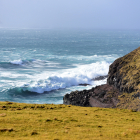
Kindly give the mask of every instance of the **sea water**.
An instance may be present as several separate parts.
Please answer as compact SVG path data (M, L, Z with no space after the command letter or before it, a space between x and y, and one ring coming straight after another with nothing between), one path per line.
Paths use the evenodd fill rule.
M93 80L94 78L107 75L109 70L109 65L116 59L126 54L140 46L140 31L138 30L72 30L63 30L41 29L2 29L1 27L0 32L0 101L9 101L27 103L54 103L59 104L63 103L63 96L67 93L77 90L89 89L97 85L106 84L107 79L102 80L98 81ZM87 86L80 86L80 84L90 84Z

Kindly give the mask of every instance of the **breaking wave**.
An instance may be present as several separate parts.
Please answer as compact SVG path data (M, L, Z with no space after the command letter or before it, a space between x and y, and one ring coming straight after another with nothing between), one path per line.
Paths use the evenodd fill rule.
M110 63L104 61L102 62L98 62L86 65L82 65L77 67L78 68L69 69L64 71L54 72L50 73L44 72L40 74L36 75L33 76L30 81L25 83L21 85L16 85L16 87L20 87L23 91L27 91L39 93L43 93L47 91L57 90L60 89L67 88L73 86L77 86L80 84L89 84L94 85L94 81L92 79L96 77L101 76L107 75L109 68Z

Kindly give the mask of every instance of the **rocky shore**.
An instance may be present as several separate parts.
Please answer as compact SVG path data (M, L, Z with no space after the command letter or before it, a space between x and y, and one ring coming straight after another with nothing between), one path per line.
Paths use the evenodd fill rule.
M95 107L114 108L120 108L131 109L136 111L140 111L140 47L135 50L124 56L116 60L110 65L107 79L107 83L103 85L97 86L96 87L89 90L77 91L71 92L70 94L66 94L63 99L63 103L66 104L70 104L78 106L83 106L88 107L86 106ZM99 80L107 77L100 77L98 78L92 80Z

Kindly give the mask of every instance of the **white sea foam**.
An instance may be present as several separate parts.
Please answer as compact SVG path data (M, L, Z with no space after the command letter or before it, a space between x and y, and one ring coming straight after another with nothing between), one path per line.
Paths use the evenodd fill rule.
M76 60L82 61L80 60L84 61L82 60L87 61L92 61L90 60L97 61L111 61L111 63L113 59L114 60L119 57L118 55L114 54L110 55L94 55L90 56L76 55L71 55L73 56L69 55L65 56L49 55L47 56L49 60L50 59L60 59L69 60L73 60L76 61L74 60L78 61Z
M22 65L23 66L27 65L31 65L35 67L44 67L42 66L46 65L50 67L53 67L57 65L59 65L59 63L42 60L38 59L22 60L20 59L18 60L14 60L10 62L11 64L18 65Z
M40 63L38 62L43 62L45 61L32 59L28 60L24 60L18 59L20 60L14 60L10 62L11 64L20 65L28 64L32 62L33 62Z
M17 65L22 65L23 61L20 59L18 60L14 60L9 63L11 63Z
M0 75L1 78L32 78L32 76L28 74L23 73L22 75L22 73L8 72L1 72Z
M109 63L102 61L104 62L98 62L86 65L79 66L76 68L70 69L68 70L50 73L43 72L42 74L34 75L34 80L33 78L30 82L26 83L20 87L25 91L29 91L33 92L42 93L46 91L50 91L60 89L69 87L73 86L77 86L80 84L84 84L84 83L88 84L95 85L94 81L91 80L94 78L100 76L107 75L109 68Z

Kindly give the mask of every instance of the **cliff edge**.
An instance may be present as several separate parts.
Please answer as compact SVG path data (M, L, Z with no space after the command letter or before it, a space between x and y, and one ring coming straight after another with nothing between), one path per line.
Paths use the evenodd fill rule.
M69 104L81 106L103 107L108 108L118 108L131 109L136 111L140 111L140 47L126 55L116 60L110 65L108 74L107 83L108 84L101 85L96 87L89 90L77 91L69 93L71 94L66 94L63 99L64 104Z

